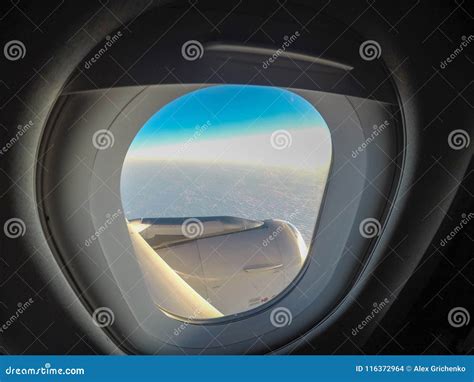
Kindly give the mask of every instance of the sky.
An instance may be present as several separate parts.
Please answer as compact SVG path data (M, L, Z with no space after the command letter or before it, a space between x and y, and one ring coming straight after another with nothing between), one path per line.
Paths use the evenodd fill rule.
M137 160L173 160L214 162L286 167L302 170L312 170L329 164L331 156L331 144L329 131L324 120L317 110L302 97L292 92L281 88L247 85L218 85L196 90L178 98L157 111L145 124L134 139L127 154L126 161Z

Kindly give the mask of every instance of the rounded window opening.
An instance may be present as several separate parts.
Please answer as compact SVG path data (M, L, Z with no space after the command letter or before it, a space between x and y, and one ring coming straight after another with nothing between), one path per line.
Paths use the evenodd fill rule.
M132 244L152 298L159 309L172 317L189 320L213 319L248 311L270 301L287 287L302 269L310 248L331 161L331 140L328 126L314 106L292 91L274 87L239 85L222 85L202 88L177 98L157 111L138 132L127 153L121 175L121 196Z

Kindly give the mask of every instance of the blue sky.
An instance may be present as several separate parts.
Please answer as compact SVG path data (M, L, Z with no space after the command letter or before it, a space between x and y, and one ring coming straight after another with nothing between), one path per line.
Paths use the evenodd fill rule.
M188 160L220 157L224 161L234 161L238 158L246 158L250 161L273 161L282 162L281 153L266 145L274 131L281 129L286 130L301 141L299 146L295 141L295 146L307 148L308 155L312 147L303 135L311 131L310 141L328 139L324 146L330 145L329 133L325 122L320 114L310 103L300 96L288 90L272 87L241 85L222 85L196 90L174 100L155 113L146 123L136 136L129 150L128 157L135 159L140 158L179 159ZM320 160L327 160L330 156L326 147L319 151ZM206 125L200 133L196 135L196 126ZM292 154L301 156L305 154L303 150ZM297 159L286 157L291 162L297 163ZM186 143L186 150L179 148ZM277 153L281 158L276 158Z

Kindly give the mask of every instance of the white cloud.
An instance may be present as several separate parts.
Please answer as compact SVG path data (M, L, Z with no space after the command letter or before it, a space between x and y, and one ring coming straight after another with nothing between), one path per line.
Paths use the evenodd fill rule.
M319 167L329 165L331 157L332 146L329 131L325 128L314 127L308 128L287 129L291 136L291 145L279 150L272 146L272 131L250 135L245 135L228 138L205 139L205 130L200 137L190 139L180 143L150 147L132 151L127 155L126 160L181 160L185 161L228 162L256 165L289 167L298 170L314 170Z

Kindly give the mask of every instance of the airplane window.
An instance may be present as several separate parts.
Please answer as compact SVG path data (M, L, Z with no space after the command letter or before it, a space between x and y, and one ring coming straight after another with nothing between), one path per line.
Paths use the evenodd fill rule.
M122 169L121 182L122 204L134 250L151 294L157 306L171 316L192 319L209 319L240 313L257 307L269 301L282 292L295 278L304 265L310 246L327 179L332 154L330 133L325 121L313 105L297 94L283 88L242 85L221 85L202 88L175 99L156 112L139 131L128 150ZM194 307L190 315L189 303ZM160 288L160 282L168 284Z

